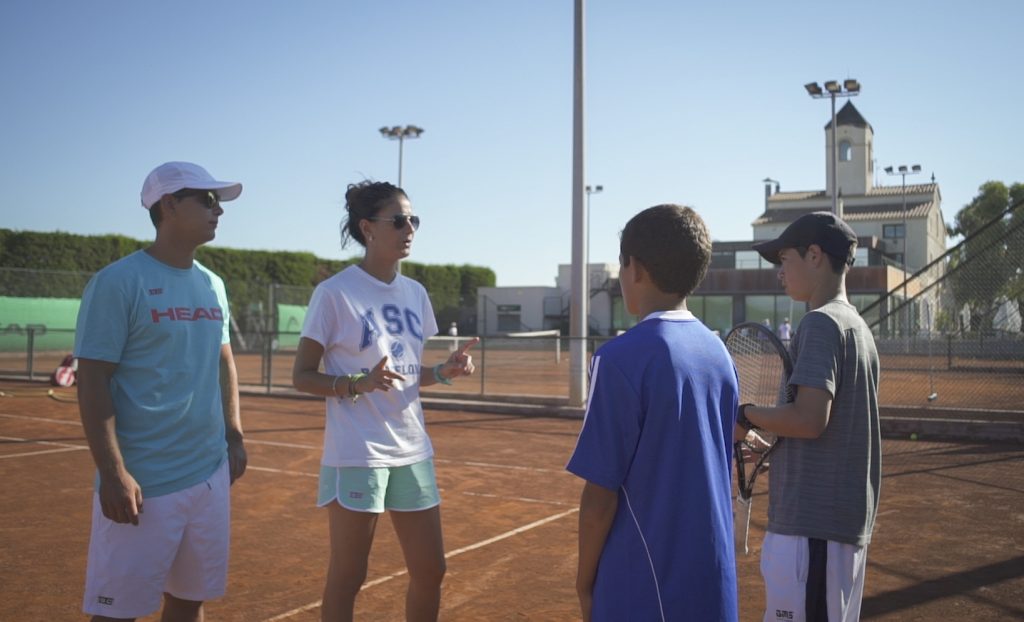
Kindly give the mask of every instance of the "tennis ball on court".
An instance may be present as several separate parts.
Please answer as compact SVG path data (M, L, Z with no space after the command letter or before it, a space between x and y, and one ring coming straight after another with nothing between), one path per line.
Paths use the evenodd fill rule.
M918 440L918 437L917 433L911 433L910 438L910 440L914 441Z

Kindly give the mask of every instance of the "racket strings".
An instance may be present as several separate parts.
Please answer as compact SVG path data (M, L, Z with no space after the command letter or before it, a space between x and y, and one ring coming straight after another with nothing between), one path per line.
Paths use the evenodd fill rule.
M789 356L784 346L761 326L742 324L733 328L724 341L735 365L739 382L740 403L762 406L772 406L791 401L788 383L789 369ZM749 539L750 521L755 483L758 475L768 469L770 456L777 445L778 436L760 429L750 430L744 439L734 444L734 453L737 475L737 508L734 518L738 544L744 553L749 553Z
M784 402L788 391L785 381L786 371L782 358L771 346L754 338L739 337L731 340L728 347L737 368L741 402L762 405L772 405Z

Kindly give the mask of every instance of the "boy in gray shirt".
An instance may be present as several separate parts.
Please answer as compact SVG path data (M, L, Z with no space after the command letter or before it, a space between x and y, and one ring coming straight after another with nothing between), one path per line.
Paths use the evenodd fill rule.
M878 356L870 330L846 296L845 275L854 258L858 238L845 222L829 212L817 212L798 217L777 239L753 245L765 259L780 266L779 278L791 299L809 304L810 311L801 321L790 346L794 367L789 383L797 398L791 403L776 407L741 405L735 434L741 439L752 426L776 433L782 440L772 457L768 525L760 562L766 589L765 621L846 621L859 619L868 547L878 505L880 477L880 441L877 390L879 371Z

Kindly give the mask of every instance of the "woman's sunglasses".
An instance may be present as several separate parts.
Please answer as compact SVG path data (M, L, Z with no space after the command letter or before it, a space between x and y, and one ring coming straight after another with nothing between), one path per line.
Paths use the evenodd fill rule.
M417 215L397 214L391 217L373 217L367 218L367 220L376 221L390 221L396 230L403 230L410 222L414 231L419 229L420 225L420 217Z

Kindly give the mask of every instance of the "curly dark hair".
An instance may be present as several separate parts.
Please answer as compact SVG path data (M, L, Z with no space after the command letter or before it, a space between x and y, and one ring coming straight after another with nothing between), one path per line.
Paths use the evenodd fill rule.
M641 263L657 287L663 292L676 294L684 299L698 286L705 276L711 260L712 244L710 234L702 218L691 208L673 204L663 204L646 209L631 218L621 233L620 247L621 259L626 266L632 257Z
M341 225L341 239L343 249L351 239L365 247L366 241L359 227L359 222L364 219L375 217L388 202L399 197L409 199L404 190L388 182L376 182L368 180L355 184L350 184L347 188L345 195L347 216Z

